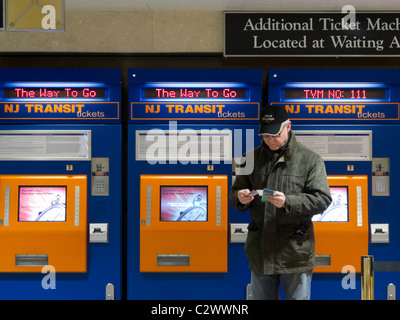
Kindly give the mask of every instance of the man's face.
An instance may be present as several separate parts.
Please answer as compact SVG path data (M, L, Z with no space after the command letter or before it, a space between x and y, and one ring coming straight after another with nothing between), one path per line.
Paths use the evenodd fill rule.
M282 125L280 132L276 135L263 135L263 139L264 141L270 149L270 150L274 151L278 150L284 146L287 142L288 138L288 134L291 128L291 124L290 122L283 126Z

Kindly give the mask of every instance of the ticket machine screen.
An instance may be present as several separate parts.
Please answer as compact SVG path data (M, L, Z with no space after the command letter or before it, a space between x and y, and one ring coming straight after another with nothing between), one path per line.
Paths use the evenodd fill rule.
M19 189L18 221L23 222L30 222L57 221L66 222L66 186L20 186Z
M348 193L348 186L331 186L330 190L332 198L332 202L330 206L321 214L315 215L313 216L312 220L318 222L349 222Z
M190 221L195 222L208 221L207 203L208 201L208 186L160 186L160 193L161 202L160 209L160 221Z

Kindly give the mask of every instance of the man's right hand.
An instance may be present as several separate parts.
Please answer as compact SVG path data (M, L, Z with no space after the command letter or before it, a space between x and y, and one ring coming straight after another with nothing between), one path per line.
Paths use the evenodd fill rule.
M238 193L237 192L239 202L245 205L249 203L254 200L254 197L252 196L247 196L247 194L251 191L248 189L241 189L243 190L239 190Z

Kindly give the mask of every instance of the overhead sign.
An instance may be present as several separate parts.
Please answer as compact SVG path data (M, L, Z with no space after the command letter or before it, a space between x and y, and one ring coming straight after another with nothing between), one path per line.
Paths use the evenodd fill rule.
M158 120L258 120L260 104L258 102L230 103L179 103L160 103L156 104L137 102L131 102L131 120L154 120L155 117Z
M77 120L81 119L86 120L114 120L119 119L119 102L113 102L107 101L108 97L106 94L108 88L95 86L77 87L72 86L68 87L48 87L32 86L28 87L16 86L0 88L0 89L0 91L5 101L0 101L0 120L26 119L35 120L41 120L45 119L50 120Z
M395 12L387 13L360 13L355 11L347 13L308 13L304 12L298 13L225 13L225 41L224 56L230 56L395 56L400 55L400 14Z
M400 72L396 69L319 69L270 69L268 79L268 104L277 104L283 106L289 114L290 119L300 123L327 123L358 124L362 123L397 124L400 119Z
M120 70L114 69L0 69L0 123L117 123L121 123L120 88Z
M33 101L16 103L12 102L0 102L0 123L12 120L77 120L75 121L84 120L120 120L119 102L73 102L65 100L56 103L52 102L37 102Z
M130 122L141 122L192 121L197 123L208 122L218 122L222 120L233 123L258 122L260 109L262 74L261 70L217 69L129 69L130 88L129 92L130 106Z
M289 114L289 118L293 120L327 120L331 121L338 120L400 120L400 108L398 102L388 103L359 103L355 102L351 103L324 102L308 103L291 103L273 102L270 104L280 104L286 109Z

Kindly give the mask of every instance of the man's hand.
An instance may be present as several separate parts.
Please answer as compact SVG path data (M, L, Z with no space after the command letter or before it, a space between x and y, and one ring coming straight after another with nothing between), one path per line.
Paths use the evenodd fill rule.
M237 192L239 202L243 204L244 205L249 203L254 200L254 197L252 196L247 196L247 194L251 191L248 189L241 189L243 190L239 190L238 193Z
M285 201L286 199L284 193L278 191L277 190L275 195L269 195L267 194L265 195L271 203L275 206L279 208L281 208L285 206Z

